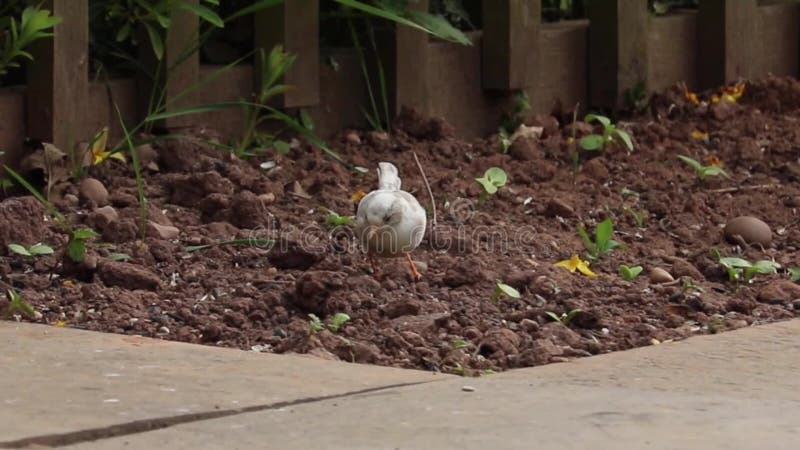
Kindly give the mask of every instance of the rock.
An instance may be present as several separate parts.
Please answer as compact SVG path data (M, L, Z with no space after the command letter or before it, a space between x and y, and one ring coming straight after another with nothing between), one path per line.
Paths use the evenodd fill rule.
M270 263L277 268L285 270L290 269L307 270L315 264L323 260L327 254L324 247L317 245L304 245L302 240L290 238L281 238L275 245L272 250L268 253L267 258Z
M180 231L177 227L159 224L153 221L148 221L147 230L148 235L152 237L167 240L171 240L175 239L180 235Z
M110 195L110 201L113 206L122 208L136 205L139 202L136 196L130 193L119 190L117 190Z
M522 161L533 161L543 158L543 154L540 148L538 139L530 137L522 137L513 141L509 149L509 153L514 159Z
M514 332L506 328L495 328L487 332L483 340L478 347L481 354L487 357L493 357L513 355L517 354L521 338Z
M724 237L730 242L735 244L739 242L737 236L741 237L747 244L759 244L765 246L769 245L772 240L772 232L770 228L766 223L759 219L751 216L740 216L729 221L723 230Z
M558 134L560 127L560 125L557 118L551 115L540 114L536 114L531 118L525 121L527 125L532 126L537 126L543 128L543 136L550 136Z
M419 301L412 299L400 299L387 304L381 309L388 319L392 319L403 316L410 315L416 315L420 313L421 305Z
M787 304L795 300L800 299L800 285L797 284L788 280L775 280L763 287L757 294L757 300L764 303L777 304Z
M475 392L476 390L476 388L471 386L465 385L466 386L462 386L461 390L465 392Z
M298 308L307 313L312 313L321 317L325 315L327 308L327 303L330 296L335 292L341 290L344 286L344 280L346 276L345 272L322 271L310 271L303 274L296 280L293 294L290 297L290 302Z
M589 178L601 183L607 181L610 176L610 172L603 162L602 158L593 158L583 164L580 172Z
M576 217L576 213L572 207L561 200L557 198L553 198L549 200L545 210L545 214L549 217L554 217L571 218Z
M350 144L356 145L360 145L361 144L361 140L357 132L353 131L349 131L345 136L345 141Z
M169 180L170 202L183 206L193 207L204 198L211 194L221 194L224 196L229 196L233 194L234 186L231 181L215 171L186 174L172 175Z
M554 342L563 344L575 348L580 348L582 345L582 340L581 336L570 328L558 322L550 322L540 327L540 334L543 336L548 337Z
M237 227L248 229L254 229L268 225L270 214L261 198L252 192L248 191L243 191L234 196L231 205L230 222Z
M527 318L520 321L520 326L522 330L530 334L538 332L541 326L535 321Z
M258 195L258 199L265 205L270 204L275 202L276 198L275 194L271 192L267 192L269 193L265 193Z
M119 221L119 213L111 206L103 206L105 207L94 209L87 217L86 224L93 229L99 232L103 235L110 232L110 228Z
M654 267L656 268L651 269L649 277L650 283L655 284L659 284L674 281L674 277L670 273L664 269L659 267Z
M414 260L413 262L416 268L419 273L424 275L427 272L428 268L428 263L423 261L418 261Z
M86 178L79 184L79 190L80 198L85 202L101 207L109 204L109 193L103 183L96 179L92 178Z
M357 363L371 364L377 362L380 358L381 350L373 343L355 342L352 347L352 360Z
M700 281L704 279L704 277L700 271L692 264L686 260L679 258L675 257L669 259L672 265L671 273L678 277L688 276L689 277L696 281Z
M153 291L158 290L161 281L158 275L140 266L128 263L108 260L103 260L98 267L98 275L106 286L117 286L124 289L135 290L148 290Z
M465 285L471 285L485 280L486 278L480 266L480 264L475 261L470 263L461 265L450 265L443 278L443 283L447 286L453 288Z
M728 119L734 115L739 108L737 104L729 101L718 101L720 102L711 105L709 109L710 113L716 120L720 121L724 121Z
M79 198L76 196L72 194L65 194L62 201L65 205L70 206L77 206L79 203Z
M43 219L46 214L44 207L32 196L13 197L0 202L0 255L6 255L8 244L16 243L26 245L31 245L41 241L46 234L47 224Z

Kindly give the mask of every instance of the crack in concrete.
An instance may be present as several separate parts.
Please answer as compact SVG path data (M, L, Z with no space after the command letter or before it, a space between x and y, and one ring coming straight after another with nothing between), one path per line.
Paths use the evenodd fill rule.
M82 430L71 432L36 436L10 441L0 442L0 448L9 449L52 447L59 447L100 440L153 431L183 424L215 419L256 412L335 399L339 399L352 396L441 381L442 380L431 380L388 385L330 395L304 398L241 408L184 414L180 415L138 420L109 426Z

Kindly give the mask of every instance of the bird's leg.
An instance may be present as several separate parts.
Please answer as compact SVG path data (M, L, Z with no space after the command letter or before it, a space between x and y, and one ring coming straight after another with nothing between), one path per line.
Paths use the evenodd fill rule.
M375 278L380 280L382 274L380 272L375 258L371 253L367 253L367 257L372 273Z
M409 265L412 277L415 281L419 280L422 278L422 274L418 271L409 253L406 253L405 255Z

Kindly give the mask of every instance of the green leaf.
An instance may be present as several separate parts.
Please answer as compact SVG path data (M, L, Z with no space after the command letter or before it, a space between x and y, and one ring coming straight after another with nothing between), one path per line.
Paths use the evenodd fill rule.
M154 54L158 60L162 59L164 55L164 47L162 38L159 31L157 29L147 22L142 22L142 24L145 28L148 34Z
M240 17L251 14L260 10L280 4L284 2L284 0L260 0L247 7L241 9L235 12L230 16L226 17L224 21L226 22L230 22Z
M469 343L463 340L454 340L452 343L453 347L456 349L460 349L465 348L469 346Z
M323 330L324 328L322 322L319 318L319 317L314 314L308 314L309 319L309 326L312 333L315 333Z
M279 153L284 155L289 153L291 151L291 147L290 144L284 141L280 140L275 140L272 144L273 148Z
M582 148L587 151L594 151L602 148L604 144L603 136L595 134L585 136L580 139L579 143Z
M82 262L85 258L86 252L86 247L84 239L71 239L67 244L66 249L66 253L69 258L74 262L78 263Z
M796 267L792 267L794 268L788 268L788 272L790 276L790 280L793 282L797 282L800 281L800 268Z
M476 178L475 181L479 183L483 188L486 193L491 195L497 192L497 186L489 180L485 178Z
M548 311L544 313L554 321L559 323L562 322L562 317L552 312Z
M472 44L468 37L448 24L442 23L442 19L436 19L435 16L421 12L415 12L411 13L395 8L391 8L384 4L379 4L375 6L355 0L333 0L340 4L366 13L372 16L383 18L433 35L442 39L453 41L465 45L470 45ZM409 18L404 17L402 14L409 14Z
M131 256L125 253L112 253L107 256L108 260L117 261L127 261L131 259Z
M585 117L584 122L589 123L595 121L599 122L605 129L611 125L611 120L605 116L593 114L589 114Z
M328 326L329 330L333 332L338 332L343 325L351 319L350 315L343 313L336 313L330 320Z
M32 246L27 250L31 253L30 254L39 256L40 255L46 255L53 254L54 250L50 247L44 244L36 244Z
M752 264L746 260L736 257L723 257L719 259L719 263L725 267L734 268L747 268L752 267Z
M82 240L101 236L99 234L90 228L83 228L81 229L74 230L72 234L72 238Z
M313 119L306 109L301 109L299 114L301 123L305 128L309 130L313 130L314 128L314 124Z
M634 149L632 141L629 134L623 130L615 129L614 133L621 139L629 151L633 151Z
M17 311L22 313L32 318L35 316L35 310L26 302L22 299L18 292L10 288L7 292L7 298L10 304L9 307L9 312L13 313L13 312Z
M773 274L777 273L777 270L781 268L780 264L774 261L768 260L761 260L754 263L751 267L751 269L760 274Z
M598 249L595 243L588 234L586 230L582 225L578 225L577 229L578 233L581 237L588 252L591 258L596 258L598 255Z
M704 166L702 164L695 160L689 157L681 155L677 155L677 158L684 162L694 169L698 173L702 172Z
M717 176L721 175L727 178L731 178L729 176L721 167L713 165L708 166L701 167L701 174L703 179L707 176Z
M595 242L598 248L602 249L606 249L610 243L610 238L613 233L613 223L611 218L607 218L598 224L597 225L595 231ZM620 243L616 243L617 247Z
M32 255L24 246L17 244L9 244L8 246L9 250L20 255L27 256L32 256Z
M224 28L224 21L214 11L203 5L184 2L180 2L180 8L190 11L194 13L199 17L218 28Z
M503 187L507 182L507 176L506 172L502 169L498 167L491 167L484 173L484 178L497 187Z
M642 266L636 266L630 267L624 264L619 266L619 271L624 280L630 281L636 278L643 270Z
M498 280L496 283L496 290L503 294L504 294L511 298L520 298L521 295L517 289Z

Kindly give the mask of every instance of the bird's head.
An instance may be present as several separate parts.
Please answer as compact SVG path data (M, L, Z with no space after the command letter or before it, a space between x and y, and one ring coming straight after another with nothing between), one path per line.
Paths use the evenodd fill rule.
M393 226L399 223L402 219L404 211L404 207L403 200L389 193L381 193L373 199L369 208L366 212L366 218L368 225L375 227Z

